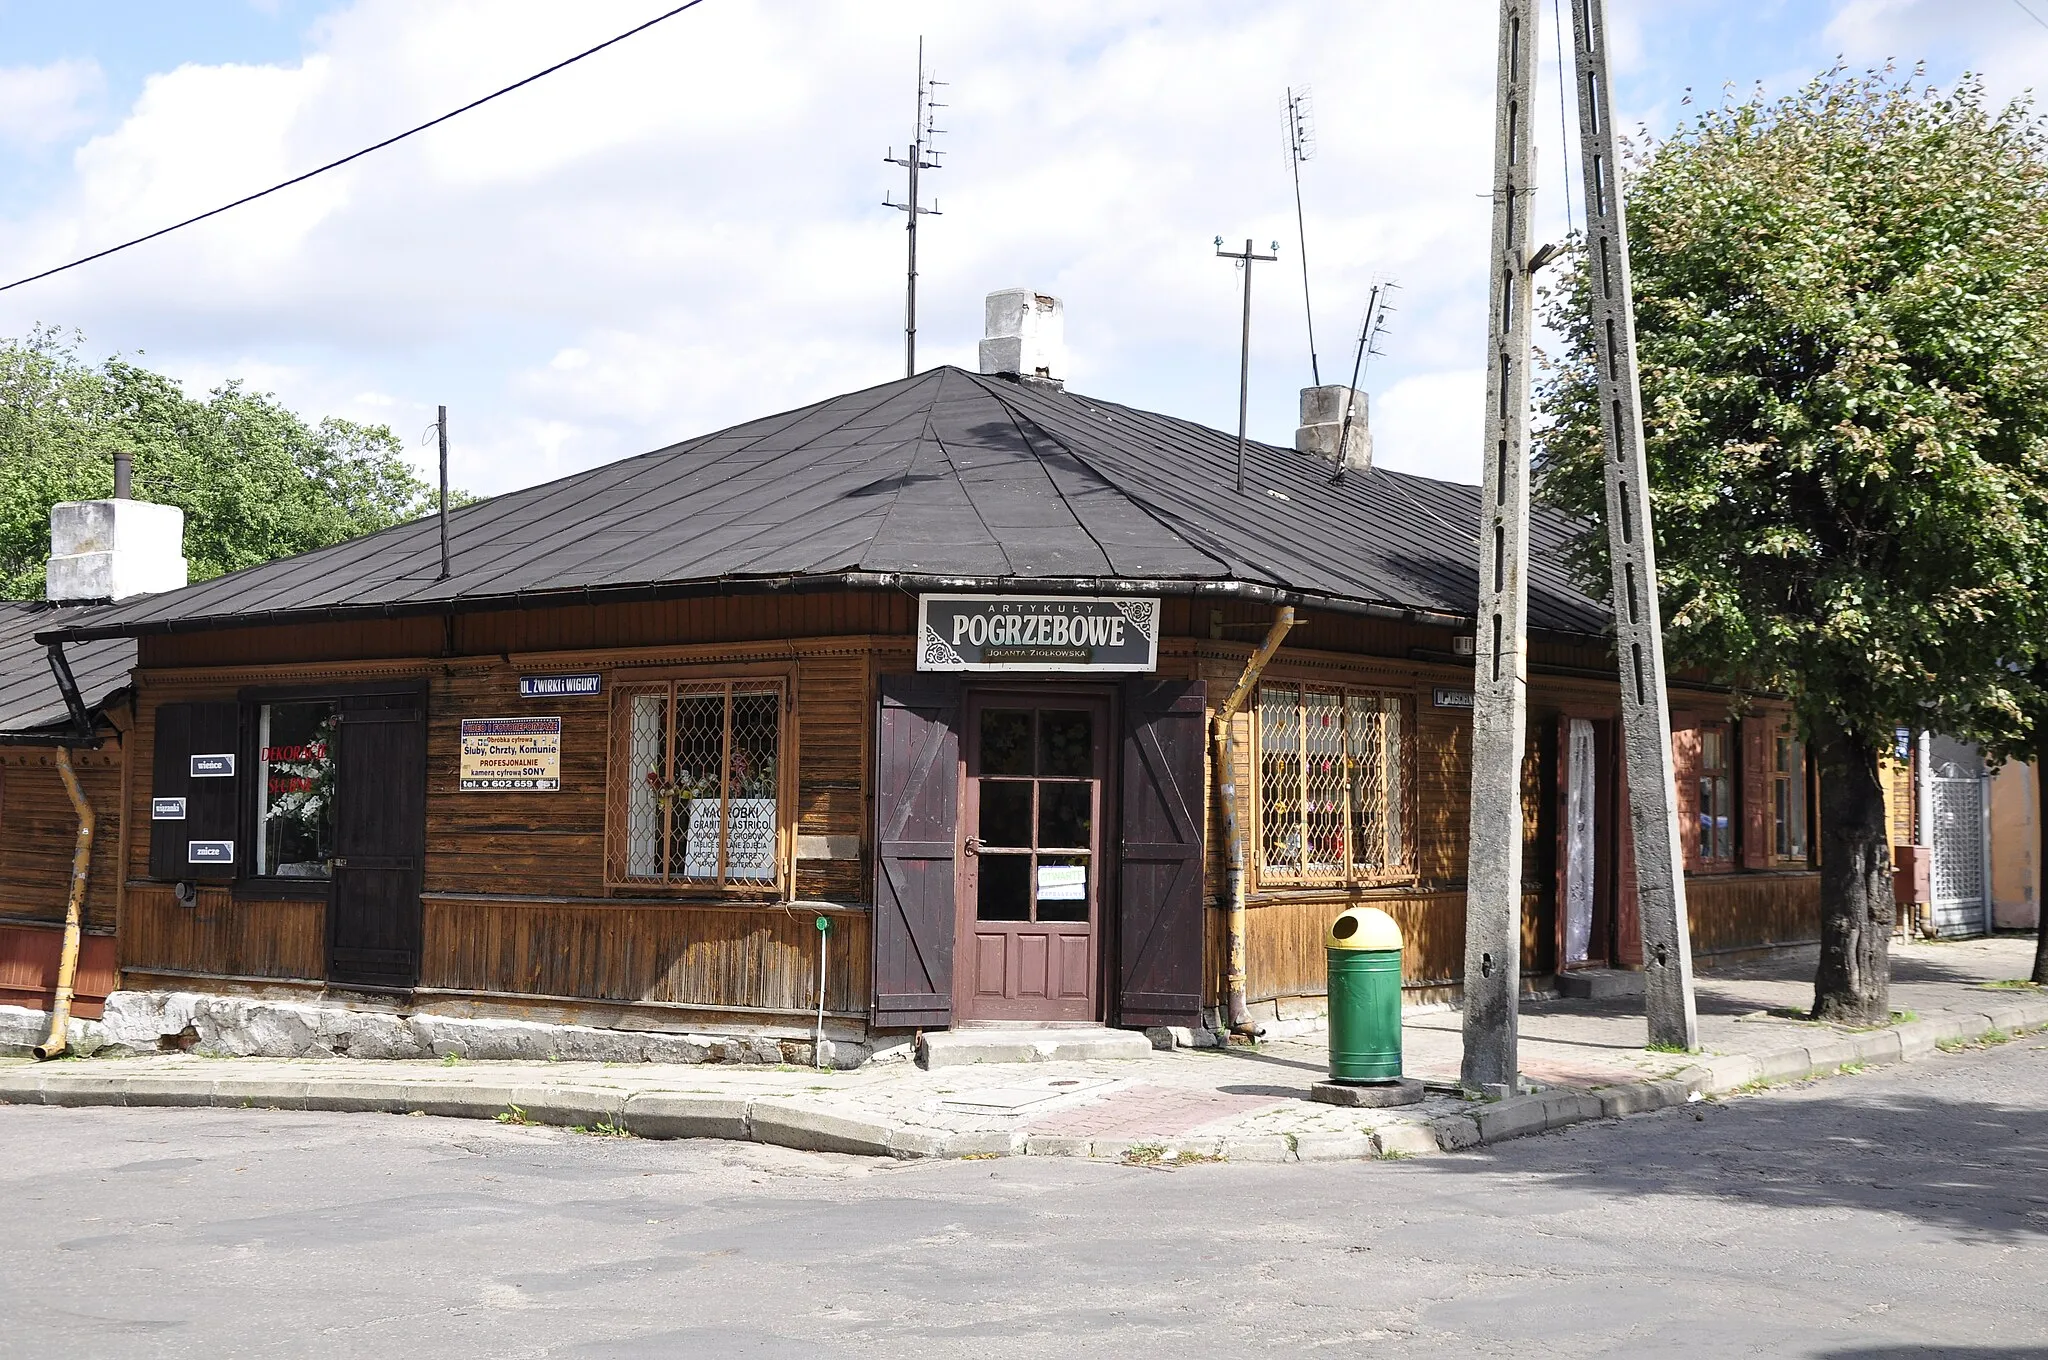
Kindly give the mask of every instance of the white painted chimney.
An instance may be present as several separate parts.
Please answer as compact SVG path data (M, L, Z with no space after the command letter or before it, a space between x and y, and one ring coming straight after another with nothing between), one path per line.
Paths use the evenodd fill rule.
M180 588L188 584L188 564L182 552L183 512L179 508L128 499L129 467L127 454L116 459L116 496L111 499L57 503L50 511L52 547L46 574L46 598L54 602L119 599Z
M1340 440L1343 446L1342 464L1351 469L1362 471L1371 469L1372 453L1367 394L1342 385L1303 388L1300 393L1300 424L1295 437L1295 449L1336 464ZM1345 425L1348 400L1349 404L1349 427Z
M1058 298L1020 287L991 293L985 299L985 337L979 346L979 369L984 374L1017 376L1058 382L1064 379L1066 364L1063 333L1063 305Z

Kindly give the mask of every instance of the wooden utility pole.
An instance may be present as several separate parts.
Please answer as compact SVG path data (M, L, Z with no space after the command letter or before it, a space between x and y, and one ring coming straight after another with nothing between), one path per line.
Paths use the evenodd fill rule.
M1473 718L1461 1083L1469 1090L1497 1097L1514 1094L1518 1084L1517 1021L1520 977L1523 820L1521 791L1526 719L1526 643L1529 369L1531 348L1530 203L1534 188L1532 119L1539 0L1500 0L1484 457Z
M449 493L448 457L449 453L447 410L445 404L437 407L437 427L439 462L439 521L440 579L447 580L452 573L451 566L448 525Z
M1247 440L1249 339L1251 312L1250 291L1253 262L1270 262L1277 259L1277 240L1270 245L1271 254L1256 254L1252 240L1247 238L1243 252L1227 252L1222 247L1222 239L1219 235L1215 241L1217 257L1235 260L1243 273L1243 314L1241 338L1240 393L1240 415L1236 459L1236 489L1239 494L1244 494Z
M1629 802L1644 946L1649 1039L1656 1045L1697 1048L1697 1022L1658 597L1647 469L1645 465L1627 235L1605 41L1604 0L1569 0L1573 27L1592 321L1605 458L1608 542L1612 566L1612 601L1620 675Z

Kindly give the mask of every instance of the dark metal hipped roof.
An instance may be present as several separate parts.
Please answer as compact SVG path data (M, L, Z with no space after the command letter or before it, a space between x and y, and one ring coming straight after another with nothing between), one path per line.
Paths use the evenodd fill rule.
M52 736L71 729L71 719L44 647L35 635L77 626L107 612L106 606L56 606L32 602L0 601L0 735ZM86 642L67 648L67 658L88 711L95 713L128 683L137 658L137 647L131 639L115 638Z
M437 522L430 518L146 599L106 607L43 633L77 640L316 617L406 614L716 591L896 585L1217 592L1357 610L1470 618L1475 608L1479 488L1375 469L1330 486L1328 466L1290 449L1250 445L1246 495L1234 492L1235 438L1206 427L1041 385L943 367L461 508L451 513L452 576L440 580ZM1570 584L1559 552L1569 525L1539 511L1532 526L1531 627L1594 636L1607 631L1606 609Z

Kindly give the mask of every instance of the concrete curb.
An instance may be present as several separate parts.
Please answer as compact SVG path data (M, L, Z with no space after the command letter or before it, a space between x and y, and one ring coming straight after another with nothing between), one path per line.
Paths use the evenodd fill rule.
M1833 1076L1850 1064L1881 1065L1917 1059L1946 1042L1968 1042L1990 1034L2048 1026L2048 1000L2025 1000L1942 1014L1864 1034L1816 1036L1810 1043L1762 1053L1706 1057L1670 1076L1591 1091L1552 1089L1429 1118L1397 1116L1369 1131L1211 1137L1097 1138L1007 1130L959 1132L897 1124L826 1110L789 1097L650 1091L629 1092L589 1085L510 1085L353 1075L339 1079L278 1079L221 1074L100 1074L70 1064L0 1069L0 1105L242 1108L407 1114L494 1120L515 1110L524 1123L591 1129L602 1125L648 1139L712 1138L908 1160L1022 1155L1128 1159L1169 1165L1183 1159L1286 1163L1418 1156L1469 1149L1585 1122L1667 1109L1758 1082Z

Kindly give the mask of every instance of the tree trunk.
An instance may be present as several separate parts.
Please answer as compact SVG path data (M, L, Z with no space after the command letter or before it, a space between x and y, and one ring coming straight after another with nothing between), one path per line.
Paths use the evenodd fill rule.
M1829 722L1818 725L1821 839L1821 952L1815 980L1814 1019L1862 1026L1889 1022L1889 944L1895 917L1890 854L1877 749L1866 740Z
M2034 811L2040 842L2036 868L2035 902L2037 919L2036 926L2037 940L2031 981L2048 988L2048 903L2042 900L2048 896L2048 746L2035 752L2035 768L2037 779L2037 797Z

